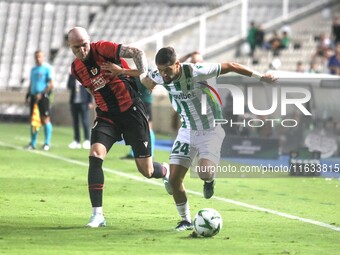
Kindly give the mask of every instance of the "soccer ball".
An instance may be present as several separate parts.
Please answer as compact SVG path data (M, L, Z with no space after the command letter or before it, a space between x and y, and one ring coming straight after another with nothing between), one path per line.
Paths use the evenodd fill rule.
M194 219L193 223L195 231L198 235L205 237L211 237L219 233L222 228L222 218L220 214L215 209L209 208L206 208L199 210Z

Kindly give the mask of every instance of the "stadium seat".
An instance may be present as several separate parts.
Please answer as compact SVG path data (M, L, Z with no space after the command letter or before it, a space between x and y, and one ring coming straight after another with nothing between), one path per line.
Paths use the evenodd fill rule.
M179 23L217 7L232 1L233 0L214 0L210 1L196 0L170 0L166 2L159 0L80 0L73 1L61 0L21 1L13 2L0 0L0 35L2 39L0 43L0 51L1 55L0 64L23 63L23 76L28 76L28 65L34 65L33 52L40 47L49 58L51 49L57 53L51 64L59 65L61 63L68 65L72 62L72 55L65 44L65 36L68 30L75 25L87 28L93 40L107 39L130 44ZM206 45L211 46L241 33L240 22L240 5L218 16L207 20L207 34ZM323 22L319 17L299 23L293 33L297 35L296 40L303 43L303 48L299 51L289 48L282 56L282 62L292 67L296 58L292 57L296 53L306 56L315 46L315 42L310 38L310 33L321 33L326 25L330 28L330 20ZM258 23L264 23L281 15L282 11L282 1L262 0L247 1L249 6L248 20L254 20ZM174 37L166 40L166 43L171 43L178 46L178 55L180 55L199 48L198 42L199 32L197 27L189 31L176 33ZM295 0L290 2L289 9L294 10L310 3L310 0ZM267 68L271 60L267 52L263 53L259 50L258 54L261 58L261 67ZM62 75L58 76L61 80L56 82L63 82L69 71L67 67ZM146 51L151 50L151 56L156 50L145 44ZM234 58L234 52L226 54L227 59ZM2 76L11 77L11 70L5 69L7 73ZM317 26L307 26L313 21ZM308 27L307 31L298 27ZM65 69L58 67L58 72ZM247 62L247 58L239 60ZM149 62L153 63L152 55ZM317 18L318 22L314 22Z

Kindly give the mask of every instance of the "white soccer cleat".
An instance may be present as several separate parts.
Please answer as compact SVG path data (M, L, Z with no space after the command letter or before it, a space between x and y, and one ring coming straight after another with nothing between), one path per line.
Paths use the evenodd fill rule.
M170 168L168 164L164 162L162 163L163 167L165 167L167 171L165 176L163 177L163 181L165 188L169 195L172 195L173 194L172 191L170 184L169 178L170 174Z
M183 220L181 221L180 221L175 229L177 231L193 230L194 228L192 223L187 221L188 220Z
M89 140L85 140L82 145L83 149L90 149L91 148L91 144Z
M105 227L106 225L106 221L103 215L101 214L92 214L90 218L90 219L89 223L85 226L87 227L94 228L101 227Z
M74 141L67 146L71 149L80 149L81 148L81 144L79 142L75 141Z
M45 144L42 146L42 150L47 151L51 150L50 149L50 146L47 144Z

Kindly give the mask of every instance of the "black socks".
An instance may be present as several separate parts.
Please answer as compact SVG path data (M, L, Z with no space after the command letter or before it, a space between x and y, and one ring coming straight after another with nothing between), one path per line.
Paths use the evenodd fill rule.
M104 184L104 176L103 172L102 167L103 160L99 158L91 156L89 158L88 183L88 186L90 198L92 206L93 207L101 207L102 205L103 190Z

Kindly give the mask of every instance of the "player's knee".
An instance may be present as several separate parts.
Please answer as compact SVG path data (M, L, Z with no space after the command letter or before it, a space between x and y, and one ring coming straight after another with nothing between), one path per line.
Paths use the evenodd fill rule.
M183 183L181 179L175 178L174 176L170 176L170 185L173 190L176 190L180 188Z
M90 156L100 158L104 160L105 157L107 153L105 146L99 143L94 143L96 144L91 145L90 154Z
M183 182L179 181L181 182L170 182L170 186L172 191L173 191L174 194L182 193L185 192L185 188L183 184Z
M170 172L169 180L171 185L172 185L177 182L178 182L177 177L176 179L173 175L172 176Z

